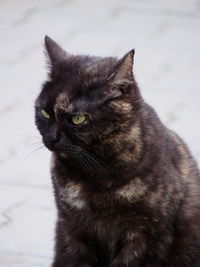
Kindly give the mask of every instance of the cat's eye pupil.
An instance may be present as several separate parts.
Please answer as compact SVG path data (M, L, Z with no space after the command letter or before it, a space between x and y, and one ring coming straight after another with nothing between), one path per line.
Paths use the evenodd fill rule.
M43 109L41 109L41 114L42 114L44 118L49 119L50 117L50 115Z
M86 116L84 115L73 115L71 118L73 123L77 125L82 123L86 120Z

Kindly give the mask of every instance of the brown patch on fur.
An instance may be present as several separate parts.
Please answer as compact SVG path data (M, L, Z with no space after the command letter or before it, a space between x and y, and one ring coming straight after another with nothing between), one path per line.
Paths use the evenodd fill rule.
M61 200L68 204L69 205L78 209L82 209L86 204L85 200L82 198L81 193L81 186L80 184L76 184L72 182L68 182L65 187L61 189L60 190L60 196Z
M69 106L69 100L68 95L64 92L62 93L60 93L57 97L55 102L54 109L55 114L57 113L57 109L62 109L66 111L70 110L69 109L68 104Z
M178 208L183 198L184 194L182 186L184 186L178 181L173 181L173 175L168 182L167 184L159 184L155 191L151 191L147 196L146 200L148 206L153 208L158 207L162 215L167 216L168 216L171 211L171 209L175 209ZM173 200L173 205L170 209L170 204ZM154 219L156 220L156 216Z
M138 263L138 260L145 251L146 250L146 246L144 241L145 239L142 233L138 228L137 231L127 232L125 238L124 244L125 242L125 244L123 248L111 264L111 266L139 266L139 265L135 263ZM135 264L133 265L132 263L134 262ZM134 245L137 244L137 246Z
M141 132L139 126L138 127L137 125L133 127L130 132L126 137L122 136L118 139L122 146L121 140L124 140L128 145L129 143L128 149L126 149L122 152L118 154L118 159L123 160L121 161L129 163L132 162L136 162L140 157L142 150ZM132 144L132 146L129 145Z
M159 205L159 209L162 215L166 216L168 211L169 200L171 197L170 198L171 193L169 192L173 189L171 188L167 188L169 189L165 191L163 185L159 185L156 191L151 191L147 196L147 205L152 208L158 207ZM154 220L156 221L157 219L155 216Z
M186 180L189 174L190 170L190 166L189 161L190 163L188 156L188 152L184 146L181 141L177 136L175 133L171 132L170 133L173 139L176 144L176 147L181 156L181 159L179 163L179 168L181 175L184 180Z
M148 194L147 202L150 207L155 207L158 202L162 197L163 193L163 189L162 186L159 186L159 187L156 192L150 192L149 196Z
M140 178L136 177L127 184L116 191L116 195L119 197L123 197L125 199L131 202L134 202L139 200L145 194L148 189L148 186L142 182Z
M133 126L129 133L125 134L126 133L119 133L114 135L110 135L110 137L104 140L104 144L109 146L110 148L111 146L112 151L115 151L116 158L120 165L135 163L138 161L141 155L142 151L143 143L142 145L140 126L139 128L138 122L137 124ZM125 123L124 128L128 127Z
M132 110L132 106L130 102L126 102L123 100L114 100L116 101L112 101L110 104L111 108L113 108L119 112L126 113L131 112Z

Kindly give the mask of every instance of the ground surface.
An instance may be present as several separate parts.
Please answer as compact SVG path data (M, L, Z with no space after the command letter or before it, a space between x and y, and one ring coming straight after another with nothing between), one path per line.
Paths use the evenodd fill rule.
M50 265L53 252L53 242L55 219L55 210L49 173L49 152L43 150L34 152L39 146L39 138L34 125L33 102L46 75L43 51L43 38L46 33L56 40L72 53L83 53L103 56L108 55L121 56L132 48L136 48L135 67L135 74L145 99L154 106L163 121L171 128L175 130L186 140L197 159L200 163L200 60L200 0L125 0L121 1L113 0L94 1L90 0L47 0L38 0L34 1L20 0L16 1L6 0L0 0L0 90L1 94L0 117L1 132L0 167L0 267L23 266L33 267Z

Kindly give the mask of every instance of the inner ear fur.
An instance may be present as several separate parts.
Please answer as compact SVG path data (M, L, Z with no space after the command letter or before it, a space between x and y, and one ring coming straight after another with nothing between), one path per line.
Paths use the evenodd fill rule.
M130 51L123 57L123 58L119 60L115 73L112 74L109 79L113 84L122 84L124 80L124 84L125 83L126 83L125 81L133 81L133 67L135 50L134 49Z

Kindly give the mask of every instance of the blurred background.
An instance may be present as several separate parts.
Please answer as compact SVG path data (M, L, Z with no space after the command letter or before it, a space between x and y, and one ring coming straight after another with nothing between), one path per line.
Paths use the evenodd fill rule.
M23 266L49 266L52 258L53 252L54 229L56 214L52 191L49 169L50 153L45 149L41 149L40 138L34 125L34 101L46 77L46 73L43 40L46 33L65 48L68 52L76 54L87 54L103 56L121 56L134 47L136 51L134 70L135 75L144 97L156 110L164 123L177 132L187 142L196 158L200 164L200 49L200 0L103 0L99 1L91 0L37 0L33 1L21 0L0 0L0 123L1 127L0 172L0 267Z

